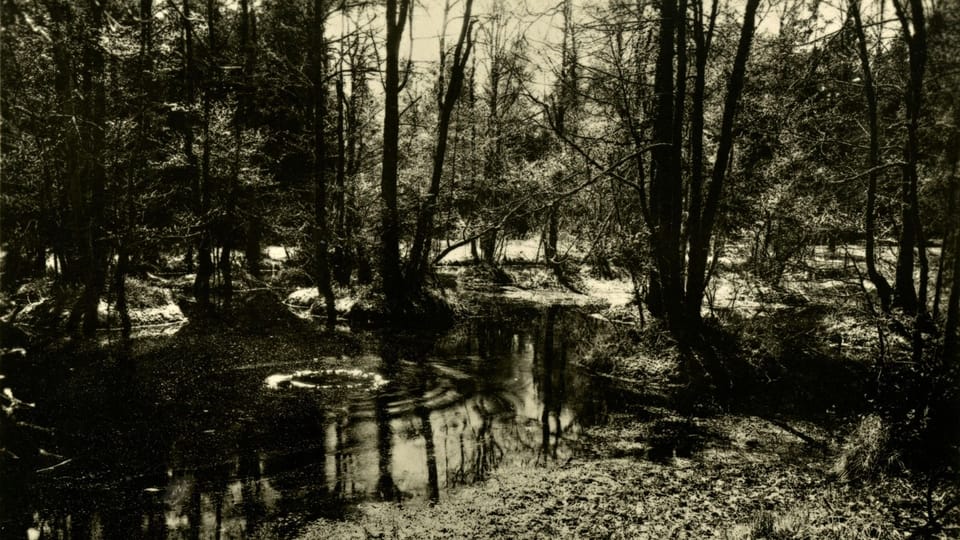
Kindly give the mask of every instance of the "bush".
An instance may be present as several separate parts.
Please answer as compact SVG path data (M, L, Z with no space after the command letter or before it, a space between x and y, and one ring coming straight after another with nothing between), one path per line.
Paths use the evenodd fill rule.
M830 472L843 481L854 482L861 482L873 479L878 474L895 458L895 454L890 447L890 431L886 423L877 414L871 414L862 418L846 440L839 455Z
M126 283L127 302L131 309L136 309L160 307L169 304L173 302L172 296L169 290L140 279L128 277Z

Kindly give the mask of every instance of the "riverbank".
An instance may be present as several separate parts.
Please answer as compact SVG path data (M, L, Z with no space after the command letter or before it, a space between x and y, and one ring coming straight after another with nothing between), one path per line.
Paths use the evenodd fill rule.
M489 481L452 492L436 504L420 501L362 503L346 520L317 520L299 537L306 540L368 538L726 538L907 539L924 521L918 511L924 492L902 479L888 477L858 488L835 480L830 473L834 456L812 447L801 438L761 418L725 416L676 421L688 426L696 449L684 458L682 448L652 460L648 436L654 422L644 422L635 415L619 415L606 427L589 430L589 454L565 462L499 469ZM960 531L955 525L930 538L951 538Z
M447 491L435 505L422 498L395 502L362 502L343 520L319 519L306 528L300 538L564 538L887 539L960 537L960 520L946 489L934 488L903 468L892 449L884 446L888 428L870 413L868 384L871 363L877 352L868 318L861 310L859 284L837 279L793 280L776 289L717 277L710 301L710 315L723 319L729 366L738 386L736 401L718 408L707 396L697 396L698 405L683 417L676 412L678 349L657 325L638 330L636 307L629 304L633 294L627 282L590 282L587 296L573 295L541 273L516 280L516 270L499 292L514 301L535 302L544 299L583 307L620 329L594 343L583 359L589 369L633 393L635 411L613 414L605 424L581 433L581 450L570 459L499 468L486 482ZM858 466L870 471L861 476L849 476Z

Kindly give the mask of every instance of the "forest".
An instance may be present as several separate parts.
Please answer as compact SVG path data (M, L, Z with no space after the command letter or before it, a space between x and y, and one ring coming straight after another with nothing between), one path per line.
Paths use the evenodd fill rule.
M939 0L0 0L0 479L0 538L41 538L950 538L960 537L960 2Z

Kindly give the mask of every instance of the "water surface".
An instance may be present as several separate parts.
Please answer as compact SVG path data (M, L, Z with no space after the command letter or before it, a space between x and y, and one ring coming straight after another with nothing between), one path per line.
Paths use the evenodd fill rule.
M442 335L363 335L364 347L335 360L341 369L362 369L356 376L342 370L329 379L318 366L331 366L331 358L274 359L269 339L254 361L236 362L215 351L204 350L168 370L120 367L106 360L93 367L74 366L68 357L35 372L11 373L4 383L40 397L35 417L57 431L37 442L67 453L73 461L50 472L16 471L3 481L0 537L26 538L28 534L75 538L241 538L260 535L291 535L315 517L348 518L351 507L362 500L441 500L449 489L487 479L493 470L506 463L532 467L554 460L567 460L576 453L583 428L603 420L612 404L602 381L593 380L575 366L580 343L589 340L599 323L571 309L500 306L486 316L467 319ZM308 369L307 384L275 384ZM5 430L3 440L26 437L24 430ZM276 348L292 336L276 336Z

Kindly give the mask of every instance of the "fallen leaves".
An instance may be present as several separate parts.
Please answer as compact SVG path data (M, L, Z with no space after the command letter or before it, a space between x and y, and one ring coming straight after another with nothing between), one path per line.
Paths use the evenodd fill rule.
M422 502L360 504L357 515L346 522L322 520L311 525L302 536L308 539L330 538L581 538L775 538L900 539L915 523L898 518L911 487L893 478L859 490L830 482L824 473L829 462L819 453L800 454L791 446L797 442L757 418L726 418L708 421L726 422L724 427L759 440L759 445L739 446L735 438L717 442L695 457L657 462L606 455L565 465L539 468L512 467L498 470L493 480L454 491L434 507ZM624 422L619 431L607 429L600 437L626 439L638 426Z

